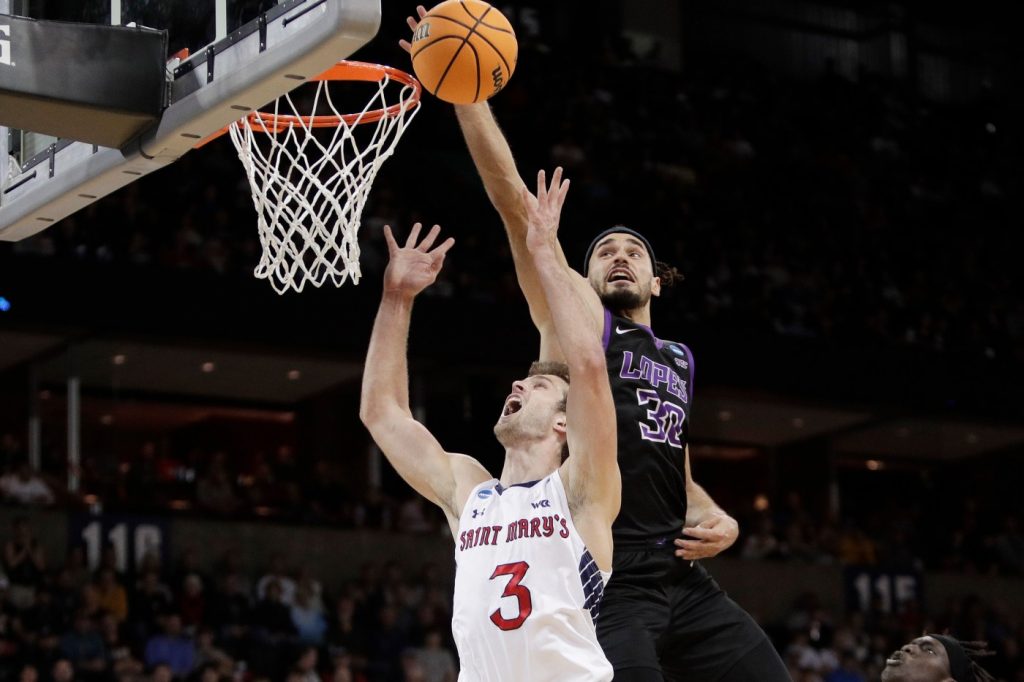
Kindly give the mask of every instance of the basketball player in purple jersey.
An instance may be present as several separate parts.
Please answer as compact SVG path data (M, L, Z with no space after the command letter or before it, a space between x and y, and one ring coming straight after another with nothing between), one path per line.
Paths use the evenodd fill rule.
M459 652L462 681L609 682L614 674L596 638L595 623L612 563L611 523L619 511L621 487L616 456L614 410L603 351L597 337L588 330L585 307L571 281L571 271L558 258L556 230L568 183L557 183L521 197L528 214L526 246L560 346L567 350L567 363L535 364L528 378L515 382L494 431L506 451L501 480L496 480L472 457L446 452L409 409L406 349L413 299L435 280L452 239L431 250L440 229L436 227L418 244L419 224L401 249L386 229L390 261L385 274L384 292L373 331L364 371L360 415L378 445L405 481L444 511L456 541L456 576L452 628Z
M602 232L592 241L584 262L585 277L573 272L572 284L585 308L584 320L591 334L603 341L617 416L619 464L622 477L622 507L612 529L615 543L613 576L607 588L598 625L598 637L621 682L675 680L702 682L780 682L790 679L780 658L761 628L724 593L696 560L715 556L736 541L738 526L691 477L687 447L690 407L693 397L693 358L687 346L657 338L651 328L651 298L659 295L662 283L651 243L638 232L620 225ZM526 247L529 219L524 186L510 149L486 103L454 107L465 139L488 195L504 222L520 284L541 337L540 360L560 360L570 355L553 332L551 312L544 299L539 277ZM559 246L557 259L568 269L567 262ZM419 21L411 16L407 22L414 32ZM554 185L561 181L561 170L555 170ZM416 8L421 19L427 11Z

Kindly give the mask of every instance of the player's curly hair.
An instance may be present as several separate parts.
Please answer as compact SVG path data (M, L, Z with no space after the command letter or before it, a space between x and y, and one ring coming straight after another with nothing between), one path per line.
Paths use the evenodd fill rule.
M662 287L672 287L682 282L685 278L682 272L673 266L658 260L655 264L655 275L660 278Z

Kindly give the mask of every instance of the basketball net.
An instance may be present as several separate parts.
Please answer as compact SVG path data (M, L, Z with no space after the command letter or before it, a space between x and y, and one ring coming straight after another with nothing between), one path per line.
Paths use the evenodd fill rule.
M277 100L270 111L258 111L232 124L228 131L246 171L258 217L258 225L262 254L254 276L268 280L279 295L290 289L301 292L307 283L318 288L328 281L339 287L350 279L356 285L360 279L358 232L365 203L379 168L393 154L396 144L419 109L420 84L408 74L383 66L344 62L318 78L311 109L308 104L300 107L314 113L329 107L330 115L305 114L289 92ZM377 81L377 91L358 114L342 114L331 100L328 84L335 80ZM332 131L320 139L312 133L319 128ZM362 129L358 140L354 133L360 125L373 127ZM389 105L386 97L390 94L397 101Z

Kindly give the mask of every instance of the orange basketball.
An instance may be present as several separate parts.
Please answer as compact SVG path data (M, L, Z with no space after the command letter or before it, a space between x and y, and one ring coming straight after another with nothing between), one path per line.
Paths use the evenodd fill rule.
M506 85L516 66L518 46L513 29L504 15L488 3L478 0L448 0L431 9L418 25L411 44L413 70L425 89L442 100L457 104L467 104L483 101L496 94Z

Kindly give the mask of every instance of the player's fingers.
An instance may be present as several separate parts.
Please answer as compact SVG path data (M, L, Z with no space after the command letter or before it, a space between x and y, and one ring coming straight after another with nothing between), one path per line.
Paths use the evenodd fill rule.
M688 560L700 560L712 555L704 552L691 550L677 550L675 553L676 556Z
M417 249L423 252L428 252L431 246L432 246L440 232L440 225L434 224L426 236L418 246Z
M418 25L419 20L411 16L407 16L407 24L411 30L415 31Z
M427 13L427 9L422 5L418 5L416 9L418 14L421 19L425 17Z
M563 170L561 166L558 166L553 173L548 191L550 193L555 193L559 189L561 181Z
M453 237L449 237L431 252L440 261L444 259L444 257L454 244L455 240Z
M723 534L719 531L714 529L701 526L695 526L693 527L687 527L683 529L683 534L692 537L703 539L718 537Z
M407 239L405 244L405 248L415 248L418 237L422 227L421 223L418 222L414 224L412 229Z
M546 173L543 169L538 171L537 182L537 200L542 203L545 201L547 194L546 177Z
M570 179L565 179L561 184L558 190L557 201L557 206L560 212L563 205L570 186Z
M389 256L393 256L398 249L399 248L394 238L390 225L384 225L384 235L388 250Z
M398 41L400 46L406 52L411 54L411 43L406 40L402 39Z

